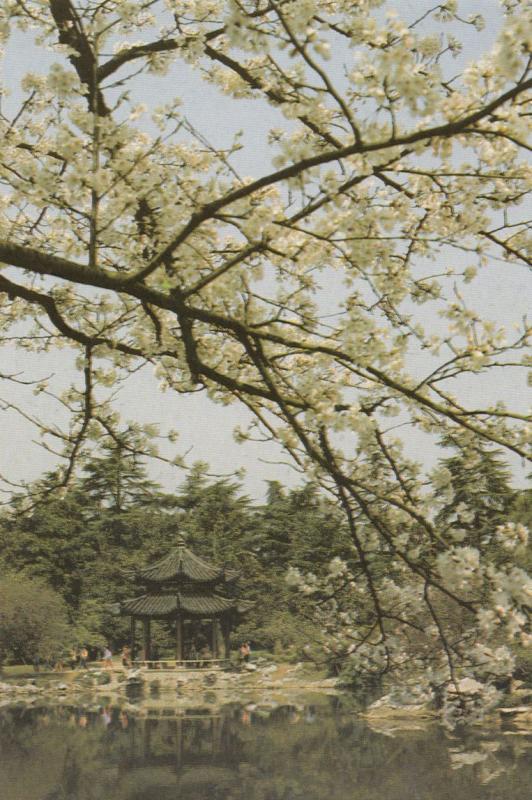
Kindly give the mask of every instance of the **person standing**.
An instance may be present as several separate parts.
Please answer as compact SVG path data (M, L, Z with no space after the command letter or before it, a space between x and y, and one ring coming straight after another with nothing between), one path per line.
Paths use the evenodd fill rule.
M87 669L87 665L89 656L88 650L86 646L83 646L80 651L79 660L79 667L82 669Z
M242 663L248 663L250 659L251 649L250 651L250 646L249 642L243 642L240 646L239 651L240 659Z
M106 645L103 652L103 666L106 668L111 668L112 666L112 652L109 646L107 645Z
M122 666L127 669L131 668L131 650L129 646L125 645L122 649Z

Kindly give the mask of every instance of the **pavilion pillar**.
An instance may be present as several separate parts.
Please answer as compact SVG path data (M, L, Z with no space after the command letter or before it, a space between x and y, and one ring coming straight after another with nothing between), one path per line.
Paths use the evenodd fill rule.
M150 619L146 617L143 621L143 660L146 661L150 660L151 652L151 632Z
M211 624L211 649L213 658L218 658L219 653L218 648L218 624L216 618L213 618Z
M230 658L230 633L231 627L229 617L225 615L221 619L221 629L223 638L224 648L224 658L229 661Z
M132 661L135 657L136 651L136 618L133 616L131 616L130 621L130 643L131 657Z
M176 661L183 661L183 648L184 632L183 619L181 615L178 615L176 621Z

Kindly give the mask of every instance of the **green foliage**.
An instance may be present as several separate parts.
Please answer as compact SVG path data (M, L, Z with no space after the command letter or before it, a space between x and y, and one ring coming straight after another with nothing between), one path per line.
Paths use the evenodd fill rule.
M287 569L293 567L305 574L325 575L332 558L341 558L359 579L360 566L340 510L311 483L288 491L277 482L269 482L265 503L254 506L236 479L210 479L203 465L195 465L173 498L163 494L158 486L148 479L144 465L124 448L105 448L102 455L85 465L83 476L62 498L45 490L54 484L57 476L47 475L41 483L46 498L30 511L24 511L21 501L14 504L14 512L0 520L0 546L6 568L17 571L57 590L66 603L75 642L101 647L108 642L116 651L129 637L129 619L116 615L116 605L140 591L133 578L135 570L167 553L180 533L198 555L239 570L239 595L254 604L234 633L234 644L243 639L287 657L324 658L321 639L313 624L313 599L293 591L286 582ZM509 520L530 523L530 492L514 493L498 454L486 448L454 445L455 453L441 462L440 469L445 475L445 491L435 493L437 530L443 535L472 546L497 549L492 539L495 528ZM403 585L405 577L391 573L384 552L377 550L367 555L374 579L389 578ZM166 626L153 624L153 643L163 655L173 644L174 635ZM359 626L372 624L370 596L362 595L357 599L356 619ZM435 600L445 628L460 629L462 621L451 617L440 601ZM353 613L350 595L336 598L339 613ZM367 522L357 521L360 536L372 536ZM411 650L416 652L415 631L411 633ZM346 682L358 682L358 675L346 676ZM105 485L106 469L111 477L110 486ZM500 559L511 557L501 552Z
M235 632L233 639L235 645L242 641L251 641L255 648L261 647L276 655L279 661L298 661L305 657L305 649L313 637L315 624L300 614L300 606L295 606L293 600L289 605L274 603L270 605L270 615L261 615L261 621L257 623L257 615L249 614Z
M520 566L530 574L532 571L532 489L526 489L516 493L510 516L511 522L520 523L528 528L530 534L527 547L520 559ZM516 660L516 677L525 681L528 685L532 685L532 649L521 645L514 648L514 653Z
M185 537L194 551L202 557L234 567L238 567L252 524L252 512L249 497L242 495L242 486L237 482L225 478L210 482L206 475L203 464L199 463L193 467L183 484L176 498L176 503L181 512L178 517L180 531Z
M37 657L43 660L52 660L62 654L73 643L74 633L68 621L66 604L59 594L39 579L29 579L19 573L4 576L0 581L0 664L9 661L28 663Z
M119 513L134 505L154 505L159 497L158 485L148 479L145 468L138 453L137 442L129 436L125 436L123 440L102 446L102 455L86 462L80 488L96 504Z
M494 532L498 526L508 522L515 495L510 484L510 474L500 452L489 447L481 441L474 441L467 437L464 441L447 439L441 444L454 450L453 455L440 461L440 467L449 472L442 503L435 520L440 531L455 541L478 548L485 548L491 545Z
M86 523L86 504L82 494L75 489L60 498L52 493L30 513L16 513L3 519L0 531L0 544L6 566L18 570L27 570L31 576L41 578L62 594L69 606L74 608L78 605L85 571L94 561L98 553L98 545ZM43 487L54 485L55 475L49 474L42 482Z
M510 521L521 524L528 528L530 534L527 548L522 557L520 566L528 572L532 572L532 489L527 489L517 492L514 496L514 501L510 513ZM531 662L530 672L532 676L532 657Z
M320 573L334 556L350 557L351 551L345 525L337 508L323 497L311 483L287 492L278 482L269 482L265 504L255 509L245 541L246 549L241 552L240 564L242 573L240 584L246 598L254 603L243 624L241 636L252 640L256 645L272 649L276 646L286 649L294 645L300 651L308 637L300 600L286 585L286 572L291 565L305 572L310 570Z
M44 500L27 512L20 498L14 505L14 512L0 520L0 547L6 567L40 579L58 591L67 604L76 642L101 647L108 642L116 649L129 638L129 619L116 615L116 604L139 591L132 577L137 568L167 553L181 533L197 555L240 571L239 594L254 604L237 636L249 638L258 646L286 650L303 645L303 619L284 578L290 564L304 571L321 569L334 555L348 556L349 544L338 510L310 484L288 492L275 482L270 483L265 504L254 507L237 480L208 478L203 464L195 465L174 497L165 496L157 485L148 479L143 462L126 447L104 446L99 456L85 464L82 477L61 497L49 490L56 485L57 475L46 475L39 485ZM165 651L170 634L154 625L154 644Z
M56 476L50 473L39 483L44 499L27 512L20 498L15 502L13 513L0 519L0 548L6 568L22 572L30 577L38 577L57 590L66 601L78 644L85 643L100 647L109 641L115 645L127 640L129 620L116 616L113 605L136 592L131 577L131 571L157 556L175 541L176 519L166 510L171 503L147 477L145 468L140 462L131 460L127 451L107 451L86 466L89 482L84 477L61 497L47 490L56 485ZM103 480L106 463L115 482L118 473L123 481L119 503L112 502L112 497L102 489L99 493L95 475ZM125 463L123 469L117 465L118 452Z

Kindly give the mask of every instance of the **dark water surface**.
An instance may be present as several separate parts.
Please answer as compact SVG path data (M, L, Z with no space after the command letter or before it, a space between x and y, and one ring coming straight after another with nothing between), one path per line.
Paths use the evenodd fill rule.
M398 730L391 724L369 727L337 698L319 698L296 705L238 706L234 704L216 709L208 705L176 715L169 709L150 709L139 705L138 711L111 706L0 707L0 797L5 800L259 800L526 800L532 799L531 737L512 731L492 733L481 730L460 735L448 733L436 724L420 725L418 730Z

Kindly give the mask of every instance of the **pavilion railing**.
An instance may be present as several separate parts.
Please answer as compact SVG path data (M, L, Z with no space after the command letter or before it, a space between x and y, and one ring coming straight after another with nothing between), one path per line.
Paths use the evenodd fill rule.
M157 670L182 669L202 669L227 666L229 660L225 658L198 658L192 659L166 659L150 660L134 659L131 665L135 668L144 668Z

